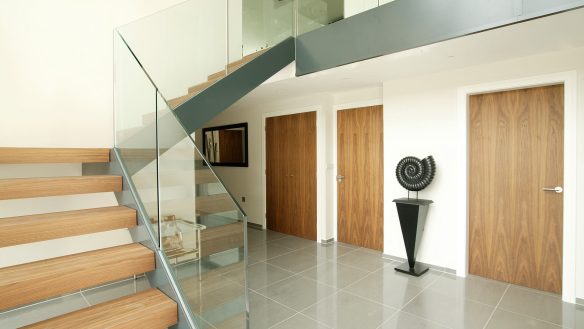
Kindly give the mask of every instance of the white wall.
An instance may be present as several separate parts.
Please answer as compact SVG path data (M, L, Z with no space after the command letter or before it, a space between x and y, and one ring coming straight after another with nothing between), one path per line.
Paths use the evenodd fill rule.
M457 266L457 227L460 203L465 201L459 190L458 173L465 168L460 160L458 132L461 124L457 104L458 89L465 86L572 70L578 70L578 122L580 131L578 137L578 163L584 160L584 47L573 50L544 54L439 73L384 82L382 97L378 88L328 94L309 95L301 98L258 104L236 105L208 125L244 122L248 121L250 129L250 168L216 168L228 187L239 197L246 196L248 201L242 205L250 215L251 222L263 223L264 207L261 134L263 115L270 112L299 110L310 106L319 108L326 123L322 123L325 149L317 151L326 155L318 165L320 172L326 172L324 216L326 223L319 223L319 239L333 237L336 217L334 168L336 164L333 148L336 139L334 123L334 109L354 107L375 103L376 99L383 97L384 113L384 189L385 221L384 230L385 254L406 258L397 215L392 200L406 195L406 191L398 184L394 176L395 165L403 156L410 155L421 157L432 155L436 158L438 171L433 183L420 193L420 197L434 200L429 213L423 240L418 256L420 261L452 269ZM578 238L577 243L576 259L577 297L584 298L584 238ZM584 203L580 202L578 206L577 231L578 237L584 237ZM578 165L578 196L584 195L584 166Z
M282 115L306 111L317 111L317 187L318 191L317 216L323 219L319 224L318 231L318 240L334 238L336 204L334 190L336 185L335 172L336 155L330 145L336 138L334 129L334 110L345 105L352 105L373 99L381 103L382 99L382 93L381 86L329 94L317 94L291 99L270 102L249 106L237 103L205 126L212 126L244 122L248 122L249 167L214 167L247 214L250 222L265 226L265 198L263 157L264 151L264 117L269 116ZM241 197L246 197L246 202L241 202Z
M187 1L159 13L121 27L119 31L132 49L161 92L167 100L187 94L187 88L207 81L208 75L224 70L227 63L240 59L242 50L241 44L242 38L241 27L242 21L241 0L229 0L229 14L226 0L196 0ZM230 33L227 35L228 23Z
M6 0L0 2L0 89L2 100L0 127L0 146L14 146L109 147L113 145L112 127L113 99L113 32L114 28L182 2L184 0L87 0L83 1L65 0L46 1L42 0ZM172 49L168 49L166 61L177 61ZM240 0L232 0L231 9L237 11ZM234 29L241 24L234 21L229 29ZM241 39L240 33L231 33L236 38Z
M459 193L458 172L465 170L464 164L459 160L465 156L459 154L457 130L466 123L461 122L457 112L457 91L459 87L483 83L514 79L577 69L579 76L579 92L578 117L580 130L578 139L580 163L584 158L582 143L584 136L584 112L583 105L584 91L582 81L584 77L584 48L573 51L553 53L479 66L422 77L384 82L384 104L386 173L392 172L396 163L402 156L411 154L421 157L431 154L435 157L438 169L436 179L430 187L420 193L420 197L434 199L427 221L424 239L418 255L418 260L455 269L457 260L457 245L456 226L463 214L457 211L465 197ZM397 215L391 206L391 198L398 195L403 195L404 191L395 181L393 175L386 175L385 216L385 253L405 257L405 252L401 239ZM578 275L577 296L584 297L584 245L581 238L577 250L577 271ZM584 226L582 222L583 209L580 202L578 212L578 233L580 237L584 236ZM580 165L578 195L583 195L582 167ZM407 143L403 143L404 136L408 136Z
M113 147L113 31L115 27L169 7L184 0L88 0L84 1L62 0L47 1L37 0L6 0L0 2L0 91L3 105L0 109L0 146L19 147ZM53 257L126 243L132 242L127 229L78 237L61 239L0 249L0 267L46 258ZM118 205L113 193L94 194L0 201L0 218L7 217ZM63 176L81 175L81 166L77 164L66 165L0 165L0 178Z

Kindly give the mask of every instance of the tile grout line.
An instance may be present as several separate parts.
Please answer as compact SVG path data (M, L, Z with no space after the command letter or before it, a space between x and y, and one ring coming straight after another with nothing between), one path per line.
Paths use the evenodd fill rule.
M330 328L332 328L328 325L323 323L319 320L312 317L306 314L302 313L303 312L309 309L326 299L338 294L340 291L341 293L340 289L336 289L338 290L336 291L330 295L323 298L319 300L305 308L298 312L302 315L305 316L310 319L311 319L316 322Z
M27 308L27 307L36 306L53 301L55 301L63 298L72 296L79 293L82 296L82 292L86 292L110 286L134 279L130 277L130 278L124 279L117 281L107 283L97 286L89 288L83 289L73 292L67 293L54 297L40 301L25 305L11 309L0 312L0 315L8 314L8 313L19 310Z
M86 303L88 307L92 306L90 302L88 301L86 297L83 293L84 292L80 291L80 295L81 295L83 299Z
M503 308L498 308L499 310L523 317L527 318L541 322L555 326L559 328L570 328L559 324L551 322L550 321L539 318L534 317L530 315L525 314L516 312L517 311L511 311L507 309Z
M507 284L506 288L499 300L498 302L493 309L493 310L490 315L485 324L483 327L483 329L487 328L487 327L495 313L499 307L499 306L503 299L509 289L510 286L511 285Z
M318 323L324 325L324 324L317 320L310 317L310 316L300 313L315 305L322 300L331 296L335 294L336 292L314 303L309 306L298 311L297 310L283 304L265 295L258 292L258 291L252 289L248 289L251 290L255 293L275 303L293 311L296 312L291 316L277 323L270 327L268 328L271 328L284 322L297 315L301 315L313 320ZM330 328L327 324L325 326Z
M296 311L297 312L291 315L291 316L284 319L274 324L267 328L269 329L273 328L279 325L288 320L289 320L300 313Z
M25 305L14 308L0 312L0 316L3 316L12 312L21 310L25 309L29 307L38 306L42 304L47 303L58 300L64 298L73 296L82 292L80 291L77 291L65 294L52 298Z
M248 289L257 294L277 304L293 311L299 313L298 311L277 301L261 293L256 290L249 288Z
M431 323L434 323L443 326L445 326L440 323L438 323L434 321L406 311L403 310L411 303L420 295L424 292L427 291L430 286L435 283L442 277L444 273L439 271L438 270L439 275L432 281L422 288L419 293L414 296L406 303L400 307L396 313L403 312L412 315L416 316L427 321Z

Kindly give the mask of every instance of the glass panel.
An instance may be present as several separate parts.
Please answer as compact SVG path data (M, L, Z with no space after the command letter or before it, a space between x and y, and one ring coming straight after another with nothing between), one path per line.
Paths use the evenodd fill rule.
M369 10L387 3L395 1L396 0L344 0L344 19L349 17L365 11Z
M162 234L162 247L171 264L183 292L195 317L218 327L246 328L247 319L245 276L245 248L246 222L245 217L224 186L211 169L195 145L191 136L187 135L161 97L158 98L158 128L161 230ZM219 274L230 272L236 280L226 280Z
M174 108L179 105L195 94L205 89L223 76L219 75L225 71L228 60L227 15L227 0L191 0L179 4L121 27L118 30L157 86L158 90L169 102ZM233 39L240 44L231 46L237 53L237 48L241 49L241 40ZM231 15L238 15L233 11Z
M114 84L114 126L115 146L119 151L149 217L155 224L158 213L156 158L157 160L155 115L156 109L156 91L146 75L120 37L114 32L115 79ZM158 232L157 225L153 225L154 231Z
M243 55L251 54L270 47L282 41L291 36L295 36L294 29L294 0L243 0L243 20L242 24L243 32Z
M337 21L343 19L344 11L344 0L323 0L319 1L311 0L296 0L298 3L298 35L308 32Z

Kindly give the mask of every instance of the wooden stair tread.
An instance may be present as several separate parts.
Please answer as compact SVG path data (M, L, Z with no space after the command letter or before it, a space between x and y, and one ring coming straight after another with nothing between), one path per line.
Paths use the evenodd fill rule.
M178 308L176 303L157 289L150 289L145 291L93 306L37 323L23 328L32 329L48 328L55 329L72 329L83 328L90 329L113 328L129 328L154 329L167 328L177 323L178 319Z
M220 71L219 71L208 76L207 80L214 80L222 78L226 76L226 71L224 70Z
M189 88L187 94L170 100L167 102L171 109L174 109L192 97L199 93L213 84L217 81L241 67L260 55L267 51L270 48L267 48L245 56L241 59L230 63L226 66L227 72L221 71L209 75L207 81L196 85Z
M9 246L73 236L133 227L137 225L136 214L136 210L122 206L109 207L78 210L16 217L0 218L0 248Z
M106 148L28 148L6 147L0 147L0 164L12 164L35 163L105 163L110 161L110 150Z
M174 109L192 97L197 93L191 93L193 94L188 94L172 99L168 101L168 105L169 105L171 109Z
M54 177L30 178L0 179L0 200L53 196L79 194L103 192L118 192L122 190L122 177L110 175L96 175L94 176L76 176Z
M140 244L136 243L59 257L0 269L0 310L8 309L53 297L106 283L123 279L136 275L152 271L155 267L155 257L153 252Z
M203 90L207 88L222 78L223 77L219 77L215 78L208 80L207 81L188 88L188 92L189 94L201 92Z
M266 48L261 50L247 55L243 57L239 60L232 62L227 65L227 71L228 73L232 73L234 71L252 60L265 52L271 48Z

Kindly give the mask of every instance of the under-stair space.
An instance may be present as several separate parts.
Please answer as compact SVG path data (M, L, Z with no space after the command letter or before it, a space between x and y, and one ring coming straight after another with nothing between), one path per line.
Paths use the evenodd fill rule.
M140 243L131 243L18 264L0 269L0 324L4 315L20 311L32 305L66 297L84 290L141 276L155 270L155 252ZM73 237L90 239L93 233L133 228L137 226L136 210L123 206L110 206L98 208L73 210L0 218L0 254L12 247L28 244L40 253L44 243L49 243L53 240ZM29 328L166 328L176 324L178 320L178 305L158 289L152 288L80 309L35 323L27 323ZM0 179L0 203L18 199L26 199L32 206L37 198L122 191L122 177L114 175L96 175L91 176L33 177ZM108 163L110 159L110 149L0 148L0 164L13 166L45 165L59 163ZM11 328L3 323L2 328Z

